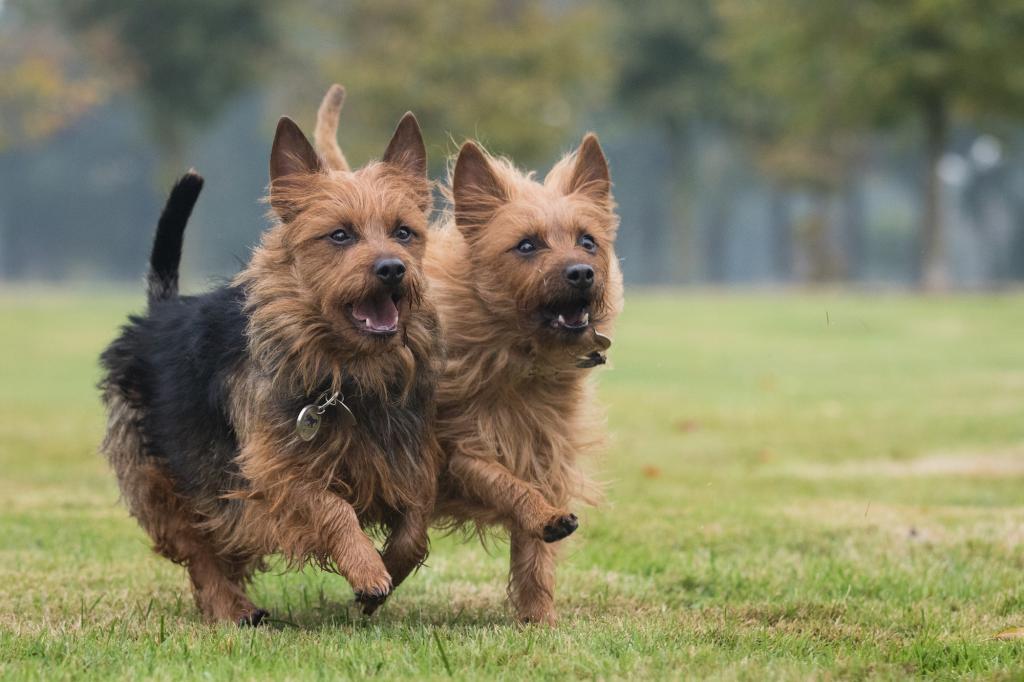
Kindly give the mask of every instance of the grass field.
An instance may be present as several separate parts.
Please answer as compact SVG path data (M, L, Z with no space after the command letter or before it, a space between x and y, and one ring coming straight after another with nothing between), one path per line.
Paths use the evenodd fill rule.
M264 574L254 584L255 600L280 620L272 627L253 630L205 626L197 617L182 570L151 554L143 535L119 504L112 476L95 450L104 424L96 390L96 356L126 312L139 307L142 297L7 291L0 298L0 678L392 678L735 678L1024 678L1024 643L992 639L1002 629L1024 625L1024 296L938 298L634 293L612 348L615 368L599 378L613 436L611 451L593 464L609 484L609 503L599 510L582 510L582 528L568 541L559 579L560 625L557 629L513 627L503 602L507 547L499 543L487 554L480 546L437 536L428 567L408 581L375 618L358 617L343 579L316 571Z

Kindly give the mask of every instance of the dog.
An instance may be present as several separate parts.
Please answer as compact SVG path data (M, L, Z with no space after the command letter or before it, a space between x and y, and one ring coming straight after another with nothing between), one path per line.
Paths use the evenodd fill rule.
M607 160L596 136L588 133L576 151L563 158L540 183L505 159L492 157L471 141L461 147L447 190L452 209L435 228L426 254L425 268L441 319L448 359L437 391L437 432L445 458L433 522L443 528L475 527L481 535L493 525L507 528L512 548L508 593L519 622L554 624L555 543L576 530L579 519L567 509L571 501L598 502L601 491L578 466L579 457L603 444L603 429L588 378L589 370L605 363L614 321L623 306L622 275L614 249L618 225ZM321 152L328 158L344 159L336 139L341 93L332 88L321 103L316 138Z
M432 195L426 172L426 152L417 120L410 112L402 118L382 158L358 170L329 170L296 124L286 117L279 121L271 152L268 200L277 223L265 233L244 270L230 283L198 296L178 295L178 271L184 228L204 182L195 172L185 175L173 189L158 224L150 262L147 311L132 318L100 358L105 374L100 386L109 417L102 449L114 469L126 507L152 539L155 552L186 567L203 618L256 626L269 615L249 600L245 586L270 554L281 554L290 568L312 563L346 577L360 603L379 605L393 588L421 564L428 551L427 533L442 459L434 431L434 393L443 362L439 320L429 296L423 268ZM369 534L377 531L388 534L380 554Z

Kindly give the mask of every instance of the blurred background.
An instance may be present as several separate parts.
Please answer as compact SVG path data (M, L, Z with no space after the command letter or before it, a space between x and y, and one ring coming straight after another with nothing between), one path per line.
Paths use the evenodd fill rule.
M209 181L188 234L184 271L194 282L235 273L265 225L262 195L273 125L281 114L291 115L311 135L315 108L329 83L342 82L349 89L339 137L353 163L379 156L400 114L411 108L423 124L435 178L460 141L472 136L523 166L544 171L587 130L598 131L609 155L623 221L619 251L628 281L639 284L725 286L845 285L861 288L1001 288L1024 279L1024 3L1020 0L673 0L577 2L573 0L356 0L344 2L273 0L0 0L0 280L34 282L137 281L143 270L157 213L172 179L192 165Z

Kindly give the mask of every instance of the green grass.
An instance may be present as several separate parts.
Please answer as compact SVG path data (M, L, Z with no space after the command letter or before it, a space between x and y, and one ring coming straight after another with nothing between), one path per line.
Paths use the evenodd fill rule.
M503 599L508 548L498 542L489 555L477 544L436 537L429 567L410 579L374 619L358 617L343 579L316 571L264 574L254 583L254 597L281 621L273 627L246 631L200 623L182 570L151 554L143 535L119 504L111 473L95 451L104 423L96 391L96 355L140 297L7 291L0 302L0 678L358 678L711 678L724 679L889 678L1023 678L1024 644L992 640L993 634L1024 621L1024 296L934 298L797 295L632 294L617 335L613 370L600 375L601 396L608 409L613 446L594 466L610 486L607 506L583 511L581 530L567 542L559 577L560 626L556 629L512 627Z

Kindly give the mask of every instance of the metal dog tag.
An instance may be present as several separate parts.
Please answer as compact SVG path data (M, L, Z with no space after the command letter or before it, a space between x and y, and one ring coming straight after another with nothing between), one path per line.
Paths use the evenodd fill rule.
M317 405L313 404L304 407L300 412L297 419L295 429L298 436L304 441L308 442L314 439L318 432L322 421L322 418Z
M320 428L322 421L322 416L329 407L338 406L339 415L343 426L352 428L357 423L354 415L344 401L344 396L337 392L331 394L329 390L320 395L315 403L305 406L300 412L297 418L295 428L297 435L304 441L308 442L314 439Z

